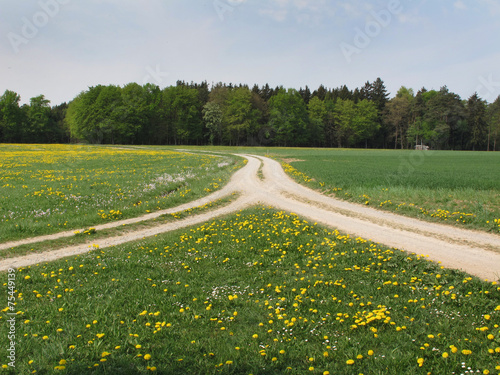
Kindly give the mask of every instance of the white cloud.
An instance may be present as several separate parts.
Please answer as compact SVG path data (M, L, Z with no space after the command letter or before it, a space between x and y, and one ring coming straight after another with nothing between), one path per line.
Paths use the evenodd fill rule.
M336 1L336 6L345 12L345 16L355 18L364 17L368 12L374 8L373 4L367 1L361 0L354 1Z
M285 7L289 4L290 0L275 0L273 1L279 5L279 6L284 7Z
M420 16L412 12L413 13L402 13L397 15L397 18L399 22L403 24L414 25L424 24L427 20L427 19Z
M463 1L461 0L459 0L454 3L454 7L459 10L466 10L467 8L467 7Z
M326 19L330 24L332 16L333 18L336 14L337 8L325 0L317 0L313 2L306 0L274 0L265 4L266 6L259 9L259 15L270 18L278 22L291 21L304 26L312 27L316 27L322 24Z

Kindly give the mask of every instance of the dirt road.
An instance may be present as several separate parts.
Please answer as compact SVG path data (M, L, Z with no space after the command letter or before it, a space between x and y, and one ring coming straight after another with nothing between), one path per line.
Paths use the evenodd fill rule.
M188 217L179 221L96 241L100 249L121 244L192 225L202 223L256 204L262 204L295 213L314 222L322 224L357 237L362 237L381 244L428 256L428 259L441 263L444 267L460 269L478 277L492 281L500 279L500 236L486 233L426 222L327 197L315 191L296 183L286 175L279 163L266 157L251 155L243 155L248 161L247 165L235 173L228 184L222 189L208 196L180 206L131 219L96 226L97 230L120 226L154 218L166 213L176 212L201 205L236 192L240 192L240 197L229 205L203 214ZM0 260L0 272L10 267L23 267L89 251L89 245L85 244L53 251ZM74 236L73 231L1 244L0 250L28 243L35 243L43 240ZM258 171L261 165L264 179L258 178Z

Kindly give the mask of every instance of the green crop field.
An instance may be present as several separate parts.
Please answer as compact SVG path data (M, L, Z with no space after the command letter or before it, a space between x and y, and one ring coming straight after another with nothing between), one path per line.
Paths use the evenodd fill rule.
M51 145L0 145L0 242L100 224L110 221L132 217L157 210L176 206L208 194L224 185L236 168L243 165L242 160L228 156L197 155L156 148L122 148L91 146Z
M312 179L327 193L332 193L337 197L412 216L496 232L500 232L500 153L473 152L413 151L346 150L334 152L301 153L295 152L290 157L300 158L306 161L292 163L295 168Z
M422 257L383 247L359 238L352 238L305 221L295 215L258 207L189 229L114 248L94 251L85 255L17 270L15 281L17 292L16 336L18 340L16 370L9 369L5 357L0 360L7 374L197 374L423 374L497 373L500 365L500 288L496 282L484 282L460 272L446 270ZM1 337L7 337L7 326L4 315L0 330Z

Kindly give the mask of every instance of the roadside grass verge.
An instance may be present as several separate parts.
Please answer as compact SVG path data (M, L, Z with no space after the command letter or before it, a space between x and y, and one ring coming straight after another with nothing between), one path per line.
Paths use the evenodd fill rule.
M0 260L21 256L29 254L45 252L82 244L88 244L90 249L98 240L121 235L125 235L131 232L150 228L170 222L181 220L187 217L211 211L227 205L238 198L238 194L234 193L231 195L223 198L200 206L177 212L162 215L157 218L138 222L106 229L98 230L92 227L79 231L75 231L74 236L23 245L18 246L2 250L0 250Z
M419 255L413 255L329 230L291 214L261 206L194 227L117 247L17 270L15 279L16 317L16 370L9 369L4 356L1 361L4 373L75 374L392 374L465 373L496 373L500 367L500 288L496 282L485 282L461 272L445 269ZM0 336L7 337L7 324L1 323ZM9 311L5 298L3 313Z
M126 148L103 146L73 145L0 145L0 242L59 232L65 230L93 226L103 223L137 216L146 213L175 206L204 196L224 186L234 171L243 165L243 160L237 157L182 153L157 147Z

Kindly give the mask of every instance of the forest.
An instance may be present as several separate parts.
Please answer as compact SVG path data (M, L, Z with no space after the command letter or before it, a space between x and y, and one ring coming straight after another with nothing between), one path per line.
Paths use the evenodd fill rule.
M299 89L271 88L268 84L261 86L198 83L179 81L173 86L162 88L153 84L100 85L88 88L68 103L52 106L44 94L31 98L28 104L21 105L21 97L16 93L7 89L0 98L0 143L68 143L174 145L289 146L307 147L393 148L408 149L423 144L433 149L452 150L474 150L497 151L500 134L500 96L491 104L474 94L465 100L444 86L439 91L422 88L416 93L403 85L391 99L382 79L377 79L351 91L346 85L329 90L322 85L312 92L308 86Z

